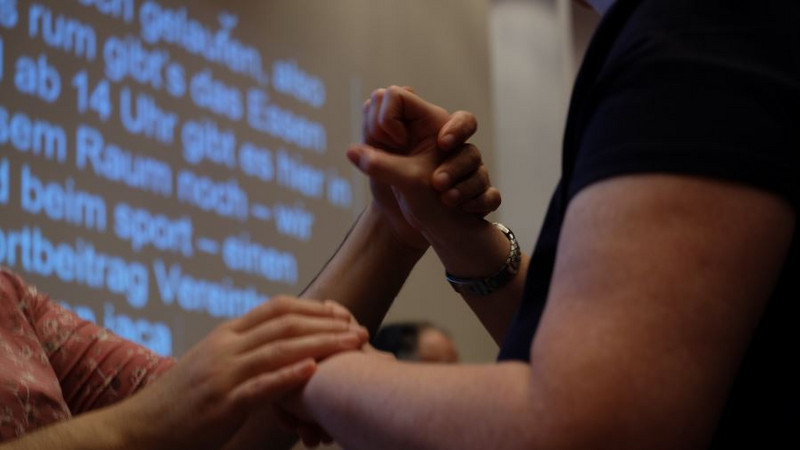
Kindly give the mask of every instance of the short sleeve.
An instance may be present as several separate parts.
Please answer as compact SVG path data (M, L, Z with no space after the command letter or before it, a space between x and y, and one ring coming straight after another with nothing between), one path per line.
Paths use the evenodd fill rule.
M65 401L74 415L108 405L132 395L172 366L175 361L160 356L137 344L119 337L101 327L80 318L51 300L47 295L38 292L36 288L28 285L25 289L23 299L26 311L42 346L59 381Z
M800 63L795 51L789 50L792 41L798 44L797 31L790 35L764 28L722 29L709 29L645 35L627 43L603 70L597 82L583 133L569 190L570 197L593 182L615 176L640 173L667 173L703 176L744 183L785 196L796 208L800 199L800 158Z

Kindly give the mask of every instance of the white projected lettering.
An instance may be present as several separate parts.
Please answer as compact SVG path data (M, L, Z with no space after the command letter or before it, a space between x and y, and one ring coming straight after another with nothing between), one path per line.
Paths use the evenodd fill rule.
M233 169L236 165L236 137L232 129L220 130L216 122L210 120L196 121L189 120L185 122L182 128L181 135L184 159L189 163L194 165L206 160L212 163L226 166Z
M29 152L36 156L42 156L49 160L56 160L62 163L67 160L67 140L65 130L61 127L40 119L31 119L28 115L18 112L12 114L0 104L0 145L8 145L20 152Z
M72 85L76 91L78 112L84 114L90 110L96 113L102 121L107 121L110 117L112 113L113 107L110 96L110 83L106 80L101 80L94 86L90 85L86 70L76 73L72 80Z
M324 175L323 171L303 162L302 157L293 155L282 149L277 152L277 180L280 185L309 197L321 197L323 190Z
M119 336L141 344L162 355L170 355L172 351L172 333L166 324L158 322L150 322L142 318L134 319L126 315L115 313L114 305L105 302L103 309L103 320L102 325Z
M222 253L226 266L231 270L258 275L268 280L292 284L297 281L298 274L297 263L294 255L287 252L282 252L270 247L265 247L260 244L251 242L247 236L231 236L224 239Z
M114 82L119 82L129 78L139 84L148 85L156 89L160 89L164 83L162 75L165 66L169 59L168 51L158 49L150 51L146 49L138 39L128 36L121 38L113 36L107 39L103 47L105 74L108 79Z
M97 129L83 125L79 125L76 131L75 158L77 169L88 169L96 175L111 181L124 184L131 188L158 194L168 197L172 195L172 168L165 162L129 151L112 144L105 142L104 137Z
M302 255L314 255L327 228L323 222L344 226L351 220L356 201L351 178L339 175L348 164L339 153L328 153L330 125L352 130L346 106L329 106L350 86L341 80L336 91L327 89L328 78L308 67L316 62L295 54L274 54L267 30L247 10L221 11L218 3L202 0L176 7L169 2L149 0L72 0L60 2L0 0L0 205L7 220L0 223L0 264L50 283L40 287L81 317L98 323L117 334L166 355L180 352L203 334L193 329L198 322L207 330L220 320L241 316L278 293L297 293L317 265L304 265Z
M247 116L248 124L255 130L281 139L288 143L296 145L301 148L312 150L319 153L324 153L327 148L327 133L321 124L313 122L269 102L269 97L264 91L257 89L250 89L247 94Z
M59 97L61 90L61 84L60 75L53 66L47 64L47 60L44 54L35 59L23 56L17 60L14 80L17 90L25 94L37 96L46 102L51 103L55 102Z
M97 251L92 243L79 240L74 243L62 242L54 242L42 233L38 227L24 227L18 230L0 230L0 263L13 268L18 266L27 272L45 277L54 276L64 282L79 284L94 289L103 289L111 293L124 296L133 308L143 308L148 302L148 271L142 263L107 254Z
M184 273L180 265L175 263L168 268L162 260L158 259L153 262L153 270L156 282L162 301L167 304L176 303L188 311L203 311L215 317L227 318L241 316L268 299L260 294L252 287L242 288L234 286L230 279L226 278L221 281L214 281L198 278Z
M239 185L238 181L232 178L227 180L217 181L209 177L196 174L189 170L182 170L177 177L177 198L180 202L188 204L207 212L211 211L222 217L247 220L249 207L247 194Z
M33 3L29 10L29 26L28 33L31 38L36 38L40 37L47 46L71 53L80 58L84 58L90 61L94 60L96 56L97 41L94 29L90 26L78 20L62 14L54 15L50 9L42 5Z
M33 174L28 166L24 165L21 172L20 201L22 210L34 215L43 214L52 221L60 221L98 231L104 231L106 227L106 209L105 202L101 196L76 189L74 180L68 179L62 183L43 181Z
M152 96L139 92L134 95L128 87L122 87L120 95L120 114L121 122L128 132L134 135L141 135L155 140L163 144L172 144L174 137L174 131L178 118L176 114L161 109Z
M267 78L263 71L261 57L258 50L231 37L231 33L238 23L237 16L222 12L218 14L219 29L214 31L196 20L189 17L186 8L173 9L162 7L158 2L146 1L141 5L139 15L142 38L150 44L167 43L177 46L191 54L200 56L211 62L221 64L233 72L246 75L261 83L266 83Z
M326 94L324 84L321 79L312 75L306 73L300 69L295 61L276 61L273 65L273 70L272 81L276 91L289 95L316 108L319 108L325 104Z
M92 6L100 13L116 19L120 19L126 22L130 22L134 20L134 0L78 0L79 3L86 6Z
M10 191L10 166L8 158L2 158L0 161L0 204L4 205L8 203L9 199Z
M139 252L143 247L152 246L158 250L179 253L187 257L193 254L192 238L193 228L191 218L184 216L173 220L162 214L152 213L146 209L133 207L121 202L114 207L114 232L118 238L130 242L133 250Z
M0 26L9 29L14 27L17 23L19 17L17 9L17 0L0 0Z
M214 79L210 69L206 69L193 76L190 82L190 91L192 100L198 107L207 109L212 112L226 117L232 120L237 121L242 118L244 105L241 92L236 87L227 85L222 81Z

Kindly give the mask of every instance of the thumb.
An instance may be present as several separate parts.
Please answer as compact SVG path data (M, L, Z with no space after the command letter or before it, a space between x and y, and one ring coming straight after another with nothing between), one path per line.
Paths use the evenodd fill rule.
M383 183L400 187L407 186L413 183L416 179L420 177L420 171L416 164L412 163L412 158L407 156L401 156L385 152L366 145L352 145L347 152L348 159L363 173L371 178Z

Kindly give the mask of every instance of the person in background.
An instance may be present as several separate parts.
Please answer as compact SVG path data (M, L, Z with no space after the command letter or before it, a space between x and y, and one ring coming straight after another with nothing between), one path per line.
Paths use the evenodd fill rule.
M416 322L401 322L386 324L382 326L371 340L371 345L377 350L392 353L397 359L413 361L428 362L457 363L460 358L454 341L447 331L428 322L418 321Z

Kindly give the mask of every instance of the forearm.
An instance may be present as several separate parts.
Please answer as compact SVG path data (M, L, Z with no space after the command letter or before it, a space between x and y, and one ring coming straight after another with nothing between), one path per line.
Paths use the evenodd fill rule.
M302 292L301 297L321 300L332 299L341 303L351 311L362 325L374 332L380 324L387 311L412 269L425 251L411 248L397 240L375 205L372 204L364 211L339 249L313 282Z
M477 278L489 276L498 272L505 264L511 248L508 238L497 228L487 221L474 217L461 219L458 226L443 227L438 229L432 228L423 232L444 265L447 272L460 277ZM519 268L516 274L506 285L487 295L478 295L467 293L461 293L464 299L499 346L506 333L522 297L529 260L526 254L522 254Z
M249 450L253 449L270 450L287 450L293 447L298 441L297 433L287 431L279 424L279 420L274 413L273 404L265 404L264 407L250 413L246 422L226 444L222 450Z
M158 448L138 437L125 423L129 423L118 406L112 406L92 412L31 432L16 440L0 445L0 450L106 450L110 449L119 450L133 450L145 448Z
M348 449L442 449L531 448L536 441L537 409L530 388L530 372L527 365L517 362L491 365L459 366L395 362L358 353L350 353L335 357L321 365L304 392L303 401L313 416L336 440Z

